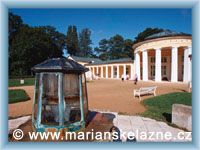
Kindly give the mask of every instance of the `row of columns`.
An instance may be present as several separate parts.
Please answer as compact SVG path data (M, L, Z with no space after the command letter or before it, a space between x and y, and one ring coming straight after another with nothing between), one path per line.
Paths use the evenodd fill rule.
M177 82L178 80L178 47L172 47L171 54L171 75L171 82ZM192 73L191 66L191 62L189 57L188 57L191 53L192 52L192 48L190 47L188 47L184 49L184 68L183 81L186 82L191 81L191 71ZM159 82L162 80L161 71L161 48L157 48L156 50L155 48L155 81ZM142 61L143 59L142 66L142 80L146 81L148 80L148 52L149 51L146 50L142 51ZM136 73L138 77L138 80L141 80L140 77L140 55L138 51L136 54L135 52L135 67Z
M89 66L87 67L91 70L90 71L92 70L92 74L94 75L96 74L100 74L100 77L103 78L104 78L104 74L103 70L104 70L103 68L105 67L106 68L105 71L105 78L109 78L108 75L108 67L111 67L111 74L110 78L114 78L114 66L115 68L116 66L117 70L116 78L121 78L119 74L119 67L122 66L123 66L123 76L126 77L126 67L129 66L130 66L130 79L133 79L134 77L134 64L127 65L125 64L123 65L112 65L96 66ZM99 73L99 67L100 69L101 67L100 71L101 70ZM95 69L96 67L96 71L95 73Z

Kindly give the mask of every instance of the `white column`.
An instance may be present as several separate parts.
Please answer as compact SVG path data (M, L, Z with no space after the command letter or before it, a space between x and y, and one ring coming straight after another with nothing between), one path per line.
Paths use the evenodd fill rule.
M188 81L192 81L192 60L190 60L189 56L188 59L189 60L188 63ZM192 47L188 47L188 56L191 55L192 55Z
M99 74L99 67L96 67L96 74Z
M125 81L126 79L126 65L123 65L123 77Z
M184 49L184 65L183 78L183 82L188 82L188 66L189 62L188 64L189 60L188 53L188 48Z
M148 54L147 50L146 50L142 52L143 60L142 58L143 64L143 68L142 71L143 69L143 73L142 76L143 74L143 79L144 81L148 81Z
M160 82L161 80L161 48L159 48L154 51L156 51L156 55L155 62L156 60L155 65L155 80L156 82Z
M108 78L108 66L106 66L106 78Z
M172 47L171 58L172 62L171 60L171 82L177 82L178 80L178 48L176 47Z
M117 65L117 78L121 78L119 76L119 65Z
M138 77L138 80L140 80L140 57L139 53L135 53L135 70Z
M113 71L113 68L114 66L112 64L111 69L111 78L113 78L113 73L114 75Z
M101 66L101 78L103 78L103 66Z
M134 78L134 64L132 64L130 65L131 71L131 77L130 77L132 81Z
M93 75L95 75L94 68L95 67L92 67L92 71Z

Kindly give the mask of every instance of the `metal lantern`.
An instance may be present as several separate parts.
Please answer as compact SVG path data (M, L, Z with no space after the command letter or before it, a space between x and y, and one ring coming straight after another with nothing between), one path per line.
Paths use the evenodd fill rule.
M50 131L59 131L63 130L71 131L75 131L85 127L86 118L88 111L88 105L85 72L89 70L73 60L66 58L52 58L54 59L49 59L33 67L32 69L35 73L35 88L33 108L32 119L32 123L35 130L39 132Z

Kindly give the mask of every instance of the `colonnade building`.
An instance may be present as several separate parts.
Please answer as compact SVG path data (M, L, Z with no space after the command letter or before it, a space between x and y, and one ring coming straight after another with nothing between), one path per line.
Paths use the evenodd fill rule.
M151 80L158 82L164 81L175 82L187 82L191 81L192 73L192 37L190 34L180 33L174 32L169 30L165 30L165 31L152 35L144 39L144 40L133 45L134 55L134 61L130 58L116 59L118 60L101 61L100 59L92 58L86 58L71 56L74 60L85 66L89 68L91 76L98 76L99 78L114 79L121 79L122 77L133 80L136 74L138 76L138 80L146 81Z

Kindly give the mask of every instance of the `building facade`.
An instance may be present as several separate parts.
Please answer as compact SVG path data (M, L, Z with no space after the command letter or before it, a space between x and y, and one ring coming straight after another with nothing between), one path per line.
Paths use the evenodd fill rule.
M192 75L192 61L190 56L192 55L192 39L191 35L182 33L178 33L170 31L167 30L149 37L145 40L134 45L133 46L135 56L135 60L134 64L135 68L135 72L138 76L138 79L141 80L145 81L152 80L159 82L166 80L166 81L175 82L181 81L183 82L187 82L191 81Z
M169 30L163 30L165 31L150 36L146 38L142 41L133 45L134 55L134 61L130 58L125 58L116 60L102 61L100 59L92 58L85 58L81 57L71 56L71 58L83 65L89 68L90 71L86 74L87 79L88 78L94 79L98 78L115 79L119 79L123 78L126 80L133 80L136 75L138 76L138 80L149 81L149 80L159 82L163 81L176 82L190 82L192 79L192 62L191 58L192 54L192 36L189 34L173 32Z
M83 65L87 67L90 71L86 73L86 77L89 79L96 79L100 78L111 79L121 79L122 77L126 80L130 79L134 79L134 62L131 58L115 59L117 60L101 61L100 59L92 58L87 58L81 57L71 56L71 60L72 59Z
M124 78L126 80L133 79L134 77L134 61L132 59L128 58L123 58L125 59L121 59L106 61L104 61L96 63L88 64L86 65L92 73L92 74L101 78L112 79L119 79Z

